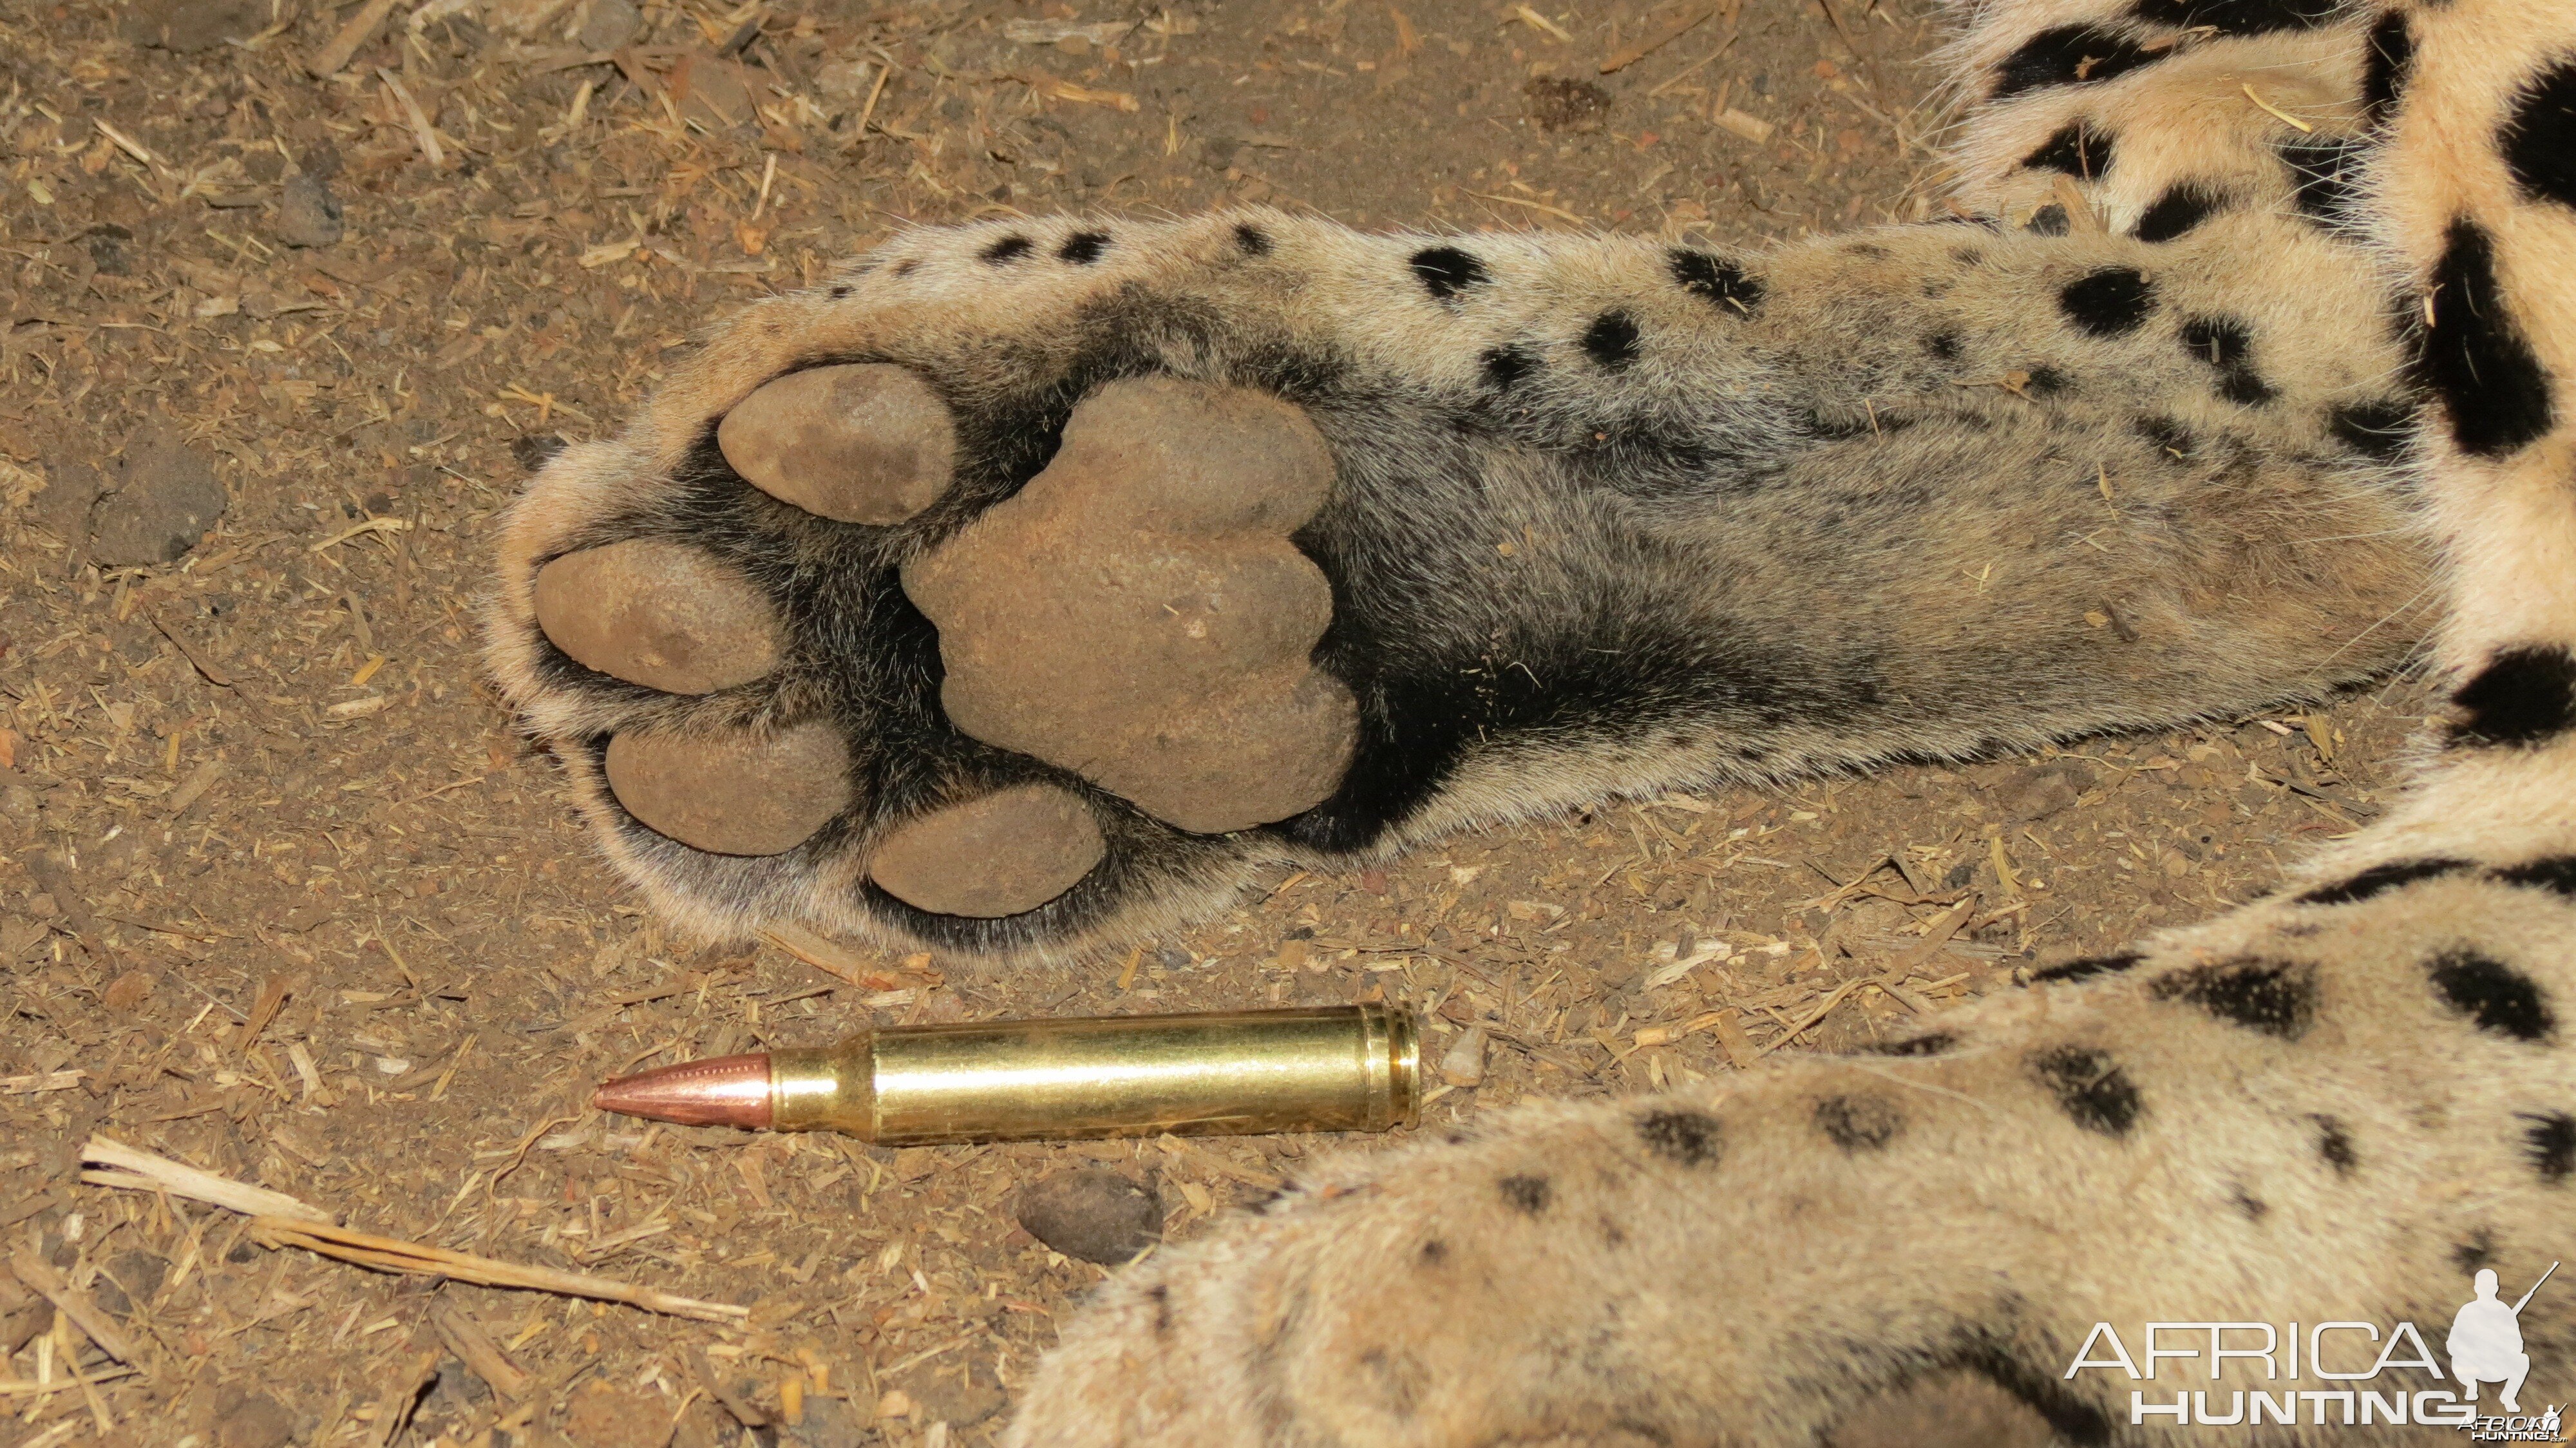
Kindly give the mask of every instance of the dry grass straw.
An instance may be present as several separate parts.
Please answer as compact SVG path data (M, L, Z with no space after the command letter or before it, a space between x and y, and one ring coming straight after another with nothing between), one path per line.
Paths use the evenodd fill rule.
M296 1199L217 1176L95 1136L83 1148L83 1161L104 1166L81 1173L83 1182L135 1190L161 1191L247 1213L250 1238L269 1248L299 1247L330 1258L384 1271L446 1278L480 1285L542 1291L566 1296L623 1303L656 1313L705 1321L734 1322L748 1318L748 1308L690 1298L608 1278L502 1261L340 1227L328 1214Z

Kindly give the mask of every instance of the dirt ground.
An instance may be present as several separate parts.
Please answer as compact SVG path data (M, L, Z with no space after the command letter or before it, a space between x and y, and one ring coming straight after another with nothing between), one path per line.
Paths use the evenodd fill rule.
M1011 1390L1104 1269L1056 1254L1017 1225L1016 1193L1067 1166L1104 1163L1157 1192L1176 1240L1340 1141L1279 1138L879 1151L843 1141L642 1126L585 1109L591 1084L639 1063L828 1039L865 1022L1387 999L1428 1012L1434 1061L1474 1028L1490 1041L1481 1085L1441 1087L1423 1128L1530 1097L1641 1090L1906 1031L2032 967L2212 911L2276 881L2284 860L2373 816L2423 697L2399 683L2334 708L1975 764L1685 798L1464 838L1379 873L1293 877L1206 928L1080 968L1012 970L859 952L846 980L775 949L710 948L664 936L591 856L542 757L517 741L477 674L473 618L496 512L554 441L613 427L710 311L805 281L903 223L1086 207L1173 211L1257 199L1368 225L1605 226L1743 241L1922 215L1937 187L1925 0L1748 0L1725 6L1269 0L1139 10L956 0L905 3L405 2L326 80L307 68L365 4L208 0L138 6L8 0L0 31L0 1093L0 1257L27 1252L133 1339L121 1365L0 1273L0 1445L109 1441L203 1448L553 1440L636 1448L761 1443L980 1445L1000 1432ZM370 1231L752 1307L741 1326L399 1276L251 1244L242 1217L76 1182L75 1151L93 1132L295 1195ZM510 1366L467 1368L431 1317L465 1316Z

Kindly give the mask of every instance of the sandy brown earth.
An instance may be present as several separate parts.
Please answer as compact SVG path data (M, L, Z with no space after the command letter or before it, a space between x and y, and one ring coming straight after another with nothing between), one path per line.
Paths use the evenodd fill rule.
M126 1339L121 1364L0 1270L0 1445L88 1440L230 1448L554 1439L639 1448L736 1442L981 1444L1000 1431L1010 1390L1104 1269L1054 1253L1018 1225L1017 1193L1068 1166L1104 1164L1154 1193L1175 1240L1337 1143L1304 1138L891 1150L604 1120L582 1104L593 1081L642 1062L828 1039L864 1022L1388 999L1429 1013L1434 1057L1481 1030L1482 1084L1443 1088L1425 1127L1523 1099L1709 1080L1778 1050L1846 1048L2011 984L2016 972L2245 898L2305 846L2372 817L2422 696L2398 684L2336 707L1976 764L1665 801L1462 839L1379 874L1292 877L1208 928L1071 970L850 954L839 977L786 954L669 939L592 859L542 757L517 741L476 674L472 617L496 512L555 441L613 427L710 311L807 280L902 223L1076 207L1176 210L1257 199L1371 225L1606 226L1744 241L1924 214L1937 190L1923 0L1752 0L1726 7L1273 0L1138 11L973 0L713 6L594 0L403 4L326 80L307 68L365 4L208 0L136 6L0 5L0 1153L0 1244ZM295 1195L370 1231L752 1307L738 1327L400 1276L259 1246L231 1213L76 1183L73 1154L93 1132ZM500 1355L465 1365L457 1323Z

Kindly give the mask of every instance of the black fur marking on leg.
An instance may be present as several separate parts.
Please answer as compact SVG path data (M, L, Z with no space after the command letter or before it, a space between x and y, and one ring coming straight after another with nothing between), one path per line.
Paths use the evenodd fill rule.
M1750 315L1761 303L1767 291L1766 283L1729 259L1688 248L1674 248L1667 253L1668 265L1677 285L1715 304L1732 307L1740 314Z
M2364 125L2376 130L2396 112L2411 77L2415 46L2404 10L2392 9L2372 25L2366 40L2362 93Z
M2339 1177L2350 1177L2358 1170L2358 1156L2349 1132L2337 1118L2320 1114L2309 1117L2318 1129L2316 1148L2321 1158L2331 1166Z
M851 294L852 288L845 284L836 284L829 289L829 296L835 300L844 299Z
M1015 261L1032 250L1032 242L1025 236L1014 234L1002 238L992 243L980 253L980 260L991 265L1003 265Z
M2447 1004L2472 1020L2479 1029L2526 1042L2544 1041L2554 1030L2554 1015L2537 981L2502 961L2464 946L2439 953L2429 963L2430 980Z
M1449 1250L1445 1242L1438 1238L1424 1240L1417 1254L1417 1261L1420 1266L1427 1268L1437 1268L1446 1262Z
M2159 415L2150 415L2138 418L2134 425L2135 431L2158 450L2177 460L2190 459L2197 446L2189 430L2179 420Z
M2471 868L2471 861L2449 857L2430 857L2388 862L2371 866L2344 880L2316 887L2295 897L2297 904L2336 905L2359 902L2422 880L2456 874Z
M2096 129L2089 121L2078 121L2064 126L2022 161L2025 168L2055 170L2086 180L2098 178L2107 172L2113 161L2113 137Z
M1057 255L1059 260L1076 265L1089 265L1095 263L1107 250L1111 239L1108 233L1097 231L1082 231L1069 236L1058 248Z
M2431 279L2432 325L2415 329L2414 379L2444 402L2455 442L2464 451L2484 458L2505 455L2541 438L2552 426L2554 414L2548 378L2530 344L2513 321L2496 275L2493 240L2482 227L2464 217L2453 220Z
M2501 129L2500 146L2509 169L2527 196L2576 209L2576 61L2562 61L2517 95L2512 116Z
M2139 20L2187 29L2206 27L2226 35L2250 35L2317 28L2331 22L2344 7L2342 0L2138 0L2131 11Z
M2250 1195L2243 1186L2239 1185L2232 1189L2231 1202L2249 1221L2260 1222L2269 1214L2268 1204Z
M1497 1185L1504 1200L1514 1208L1533 1217L1543 1214L1552 1199L1552 1187L1546 1176L1515 1174L1502 1177Z
M1876 1043L1866 1049L1871 1054L1894 1057L1923 1057L1941 1054L1958 1045L1958 1036L1948 1032L1933 1032L1899 1041Z
M892 269L892 274L898 278L906 278L912 275L919 267L919 258L904 258L896 263Z
M1997 65L1990 99L1999 100L2045 87L2103 82L2164 57L2165 51L2147 49L2117 32L2090 26L2066 25L2040 31Z
M2059 1440L2076 1448L2098 1448L2112 1440L2112 1421L2100 1409L2071 1393L2054 1371L2034 1367L1991 1330L1971 1330L1962 1346L1943 1357L1945 1363L1988 1381L2046 1421Z
M2042 236L2061 237L2071 233L2071 222L2065 206L2054 201L2037 208L2023 227L2026 232Z
M2497 651L2477 674L2453 694L2451 702L2462 713L2448 725L2448 743L2452 747L2528 746L2545 743L2576 727L2576 656L2561 644L2519 646Z
M1650 1151L1686 1166L1700 1166L1716 1162L1722 1147L1721 1127L1715 1119L1701 1112L1665 1109L1647 1113L1637 1121L1638 1134Z
M2526 1133L2527 1150L2534 1169L2544 1182L2554 1185L2565 1182L2576 1169L2576 1115L2557 1112L2542 1114L2526 1114L2523 1118L2534 1123Z
M1486 283L1491 276L1482 262L1472 254L1457 247L1444 245L1425 248L1413 254L1409 261L1410 268L1426 290L1436 301L1449 301L1468 288Z
M1272 250L1272 241L1265 231L1249 222L1237 223L1233 231L1233 239L1239 251L1248 256L1268 256Z
M2144 959L2143 954L2131 950L2107 955L2073 959L2032 972L2029 979L2033 985L2083 980L2131 969Z
M2027 396L2042 397L2058 395L2071 389L2072 381L2064 371L2052 365L2042 364L2030 368L2025 385Z
M1486 383L1497 390L1507 389L1538 368L1540 360L1530 352L1518 347L1499 347L1486 350L1480 357L1481 370Z
M2037 1053L2030 1060L2034 1070L2054 1094L2062 1110L2081 1128L2114 1138L2126 1136L2143 1110L2139 1091L2107 1053L2084 1047L2060 1046Z
M2369 150L2369 143L2353 138L2300 138L2280 143L2277 153L2293 175L2293 202L2300 213L2331 228L2349 227L2358 217L2359 158Z
M1927 352L1937 359L1944 361L1955 361L1961 355L1962 339L1957 330L1945 329L1925 337L1924 345Z
M2222 208L2226 201L2220 194L2196 182L2183 182L2170 187L2141 213L2134 234L2139 241L2155 243L2171 241L2189 232Z
M2251 365L2252 329L2245 321L2231 317L2201 317L2186 322L2177 334L2185 349L2213 368L2217 375L2216 390L2224 399L2243 405L2258 405L2273 399L2274 391Z
M2547 857L2524 864L2500 869L2493 872L2493 878L2508 884L2546 889L2576 900L2576 856Z
M1636 321L1623 311L1608 311L1596 317L1581 337L1581 347L1595 364L1609 371L1622 370L1634 362L1638 354L1639 330Z
M1815 1108L1815 1122L1825 1136L1847 1153L1881 1149L1903 1129L1903 1116L1894 1105L1876 1096L1832 1096L1819 1101Z
M2329 433L2357 453L2380 462L2392 462L2402 454L2416 413L2411 404L2395 399L2377 399L2335 408L2328 417Z
M2314 967L2305 963L2257 957L2247 957L2170 972L2154 981L2148 990L2151 998L2161 1001L2182 1000L2201 1007L2213 1016L2259 1033L2290 1041L2298 1040L2314 1023L2319 997Z
M2060 289L2059 309L2081 330L2096 337L2119 336L2138 330L2155 306L2156 289L2143 273L2135 268L2117 267L2094 271Z
M1173 1325L1168 1284L1156 1283L1147 1290L1147 1295L1154 1304L1155 1315L1154 1332L1158 1337L1168 1335Z
M2481 1226L2471 1233L2468 1239L2453 1246L2451 1257L2458 1270L2464 1274L2470 1274L2481 1268L2491 1265L2494 1259L2495 1241L2492 1230Z

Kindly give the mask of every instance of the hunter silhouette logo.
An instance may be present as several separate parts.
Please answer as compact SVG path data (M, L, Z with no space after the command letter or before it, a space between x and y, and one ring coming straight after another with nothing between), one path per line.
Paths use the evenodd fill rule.
M2485 1268L2478 1271L2474 1279L2475 1299L2459 1308L2446 1343L2455 1376L2469 1401L2476 1402L2481 1382L2501 1383L2500 1402L2509 1414L2521 1411L2517 1396L2530 1370L2530 1357L2524 1352L2518 1314L2560 1265L2555 1262L2511 1307L2498 1300L2498 1274Z

